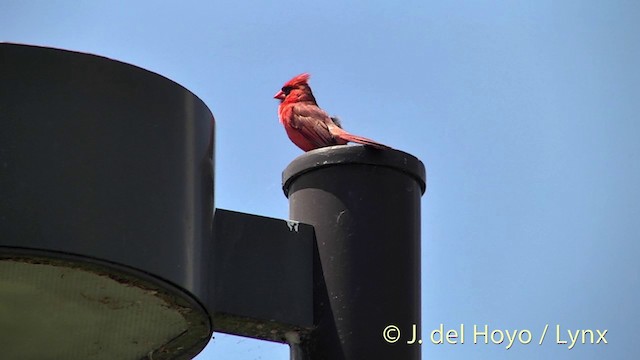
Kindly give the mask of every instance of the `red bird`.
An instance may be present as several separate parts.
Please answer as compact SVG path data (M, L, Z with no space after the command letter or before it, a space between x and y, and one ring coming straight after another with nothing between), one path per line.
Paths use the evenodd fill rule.
M273 98L281 100L278 110L279 120L284 126L287 134L291 141L305 152L318 148L336 145L344 145L348 142L354 142L370 146L379 149L390 149L389 147L367 138L351 134L342 129L338 120L331 117L317 105L316 101L308 84L309 74L303 73L288 81Z

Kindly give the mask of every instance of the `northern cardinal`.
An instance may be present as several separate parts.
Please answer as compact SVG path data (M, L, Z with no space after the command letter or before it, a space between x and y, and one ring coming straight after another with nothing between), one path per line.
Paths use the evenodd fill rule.
M319 107L308 84L309 74L303 73L291 79L273 97L280 100L278 111L280 121L284 126L287 134L293 143L306 152L318 148L336 145L344 145L348 142L354 142L380 149L390 149L389 147L367 138L351 134L342 129L338 120L329 116L326 112Z

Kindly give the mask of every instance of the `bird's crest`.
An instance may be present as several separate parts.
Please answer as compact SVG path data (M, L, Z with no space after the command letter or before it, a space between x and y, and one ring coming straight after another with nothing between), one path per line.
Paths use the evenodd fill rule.
M285 84L285 87L290 86L290 87L294 87L301 84L306 84L311 76L307 73L303 73L296 76L290 80Z

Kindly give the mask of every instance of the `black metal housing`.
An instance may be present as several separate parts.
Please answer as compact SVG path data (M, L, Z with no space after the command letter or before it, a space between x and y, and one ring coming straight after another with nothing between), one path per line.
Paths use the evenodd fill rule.
M0 246L0 255L29 254L30 250L52 257L57 253L97 262L150 275L159 282L170 283L199 304L209 304L213 298L206 276L210 271L213 204L213 179L212 172L214 119L207 106L196 96L181 86L159 75L134 66L98 56L48 48L2 43L0 47ZM206 332L195 354L209 341Z

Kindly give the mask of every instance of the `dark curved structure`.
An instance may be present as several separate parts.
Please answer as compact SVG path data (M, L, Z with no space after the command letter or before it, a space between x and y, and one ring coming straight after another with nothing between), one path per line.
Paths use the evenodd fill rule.
M190 359L206 345L212 332L211 316L205 308L213 298L205 276L210 270L210 244L213 208L213 115L201 100L183 87L159 75L134 66L98 56L48 48L2 43L0 49L0 262L4 270L0 295L4 299L34 299L33 294L56 297L53 293L67 286L76 287L73 300L66 299L62 304L77 303L76 315L80 317L104 310L102 320L115 319L126 309L138 306L134 301L129 303L123 291L134 288L140 291L136 299L148 296L146 309L158 300L158 309L176 310L170 316L178 315L176 328L152 338L132 338L128 354L113 353L111 358L141 358L151 354L153 359ZM75 352L63 352L66 358L95 358L90 344L68 344ZM47 324L59 324L57 319L42 317L27 325L40 330ZM105 281L102 289L94 289L84 283L63 280L89 276L89 283ZM111 323L109 331L124 331L129 324L123 319L122 327ZM12 354L18 359L24 350L15 344ZM55 273L60 275L43 282L37 277ZM37 339L38 347L58 346ZM101 353L109 352L109 343L100 346ZM47 288L49 281L61 281L58 286ZM44 304L31 304L29 312L36 306L48 306ZM58 311L42 309L43 315ZM127 346L121 338L119 346Z

